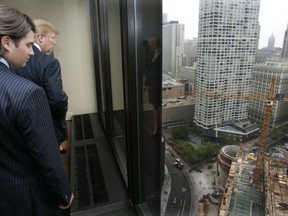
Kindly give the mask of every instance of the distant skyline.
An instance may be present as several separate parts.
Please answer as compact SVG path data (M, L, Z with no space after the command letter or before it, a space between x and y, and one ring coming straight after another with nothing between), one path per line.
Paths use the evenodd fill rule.
M259 48L267 47L269 37L273 34L275 38L275 47L282 47L283 43L284 34L288 24L288 0L261 0L260 5L259 23L261 27L260 33L259 44ZM163 13L167 13L167 21L179 21L179 23L185 25L185 39L192 39L199 36L198 35L199 0L163 0Z

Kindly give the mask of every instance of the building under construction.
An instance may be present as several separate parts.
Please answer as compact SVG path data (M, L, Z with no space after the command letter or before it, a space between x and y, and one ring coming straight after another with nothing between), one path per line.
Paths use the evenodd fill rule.
M264 113L258 151L250 152L248 147L247 149L242 147L238 154L237 159L232 162L219 211L219 216L233 215L238 216L247 215L256 216L260 215L275 216L288 216L288 189L287 185L288 181L287 174L287 162L284 157L281 159L273 157L267 150L267 141L269 136L270 124L273 112L273 105L277 97L275 97L275 84L278 79L272 76L270 89L266 98L264 108Z
M258 188L253 183L253 176L256 164L255 158L251 157L251 152L242 149L239 153L236 160L232 162L221 204L219 211L219 216L241 216L245 215L256 216L264 215L269 216L288 216L288 190L287 165L284 160L275 159L265 156L263 162L264 165L262 174L260 178L260 183Z

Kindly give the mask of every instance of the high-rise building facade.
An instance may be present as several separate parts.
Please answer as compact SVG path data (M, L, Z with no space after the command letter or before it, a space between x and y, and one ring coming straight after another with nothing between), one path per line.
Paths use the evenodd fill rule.
M262 64L256 64L254 68L252 82L252 89L251 93L255 96L255 99L259 98L259 100L252 100L250 103L249 116L253 121L261 123L264 117L263 109L265 102L264 98L268 95L272 81L272 77L276 78L275 81L275 88L274 95L281 94L287 95L288 89L288 61L272 61L272 60ZM288 123L288 116L287 103L284 101L275 101L273 104L273 111L272 118L270 124L270 128L277 128Z
M185 57L183 57L182 66L193 66L194 63L197 62L197 38L193 38L195 39L186 39L184 43L184 53Z
M287 26L287 30L285 31L282 50L281 56L283 60L287 60L288 58L288 24Z
M178 78L178 67L182 65L182 59L184 52L184 24L179 24L179 22L177 21L171 21L169 22L164 24L163 27L163 72L166 73L172 73L172 78Z
M200 0L197 57L196 88L196 98L195 123L199 126L205 129L213 128L218 124L228 121L247 119L248 115L248 107L249 101L244 97L249 94L253 68L258 41L259 33L259 23L258 19L259 15L260 0Z
M188 88L186 89L185 90L185 94L188 95L193 95L191 94L195 93L195 86L196 74L197 64L196 62L192 65L194 66L183 66L179 67L179 77L182 79L187 80L188 84Z

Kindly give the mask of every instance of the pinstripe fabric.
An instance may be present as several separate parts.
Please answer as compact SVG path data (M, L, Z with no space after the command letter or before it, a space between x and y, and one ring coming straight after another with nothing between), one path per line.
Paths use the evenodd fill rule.
M14 73L32 81L44 89L46 93L52 116L54 127L56 133L56 137L59 145L68 138L66 120L66 114L68 107L68 97L63 89L61 75L61 69L60 64L58 60L48 55L43 53L34 45L33 46L34 56L31 57L25 67L17 69L13 71Z
M58 203L68 203L70 199L71 189L66 171L58 147L48 103L46 97L44 90L31 82L20 77L12 73L5 65L0 62L0 216L34 216L59 215Z

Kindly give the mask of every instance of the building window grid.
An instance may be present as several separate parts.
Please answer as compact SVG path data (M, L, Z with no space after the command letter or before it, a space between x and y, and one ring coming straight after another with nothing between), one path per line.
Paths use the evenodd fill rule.
M249 75L247 75L243 72L245 69L251 72L252 70L250 65L254 60L252 55L255 50L256 46L255 42L256 42L255 36L257 32L251 28L246 28L248 29L246 34L250 35L254 37L243 45L242 45L233 39L227 40L223 40L223 43L226 43L229 47L229 43L233 43L232 47L234 48L235 53L234 59L228 59L231 54L230 49L225 50L225 46L223 49L223 44L217 44L210 49L210 45L214 40L217 43L220 38L218 38L207 40L208 37L212 37L219 32L226 33L226 36L230 36L234 34L241 36L242 32L240 26L244 26L243 22L239 25L229 34L228 30L233 26L230 22L230 28L228 24L227 32L222 29L224 21L230 14L225 14L219 20L220 16L216 20L215 13L213 13L210 20L209 19L207 24L204 18L205 16L209 16L209 13L205 13L202 20L200 20L200 35L202 35L205 40L199 40L199 47L197 53L200 58L199 60L199 64L201 62L201 58L203 58L203 67L199 65L198 71L196 74L198 77L200 73L206 72L207 68L214 67L214 72L209 71L209 76L216 80L218 79L223 82L226 80L220 75L215 73L218 71L224 69L224 73L223 71L222 74L226 74L226 78L233 84L233 79L237 81L241 76L242 74L242 79L251 79ZM248 59L248 64L245 64L246 60L242 65L239 61L240 55L242 50L249 48L250 55L245 55ZM209 53L221 53L221 59L216 60L210 57ZM249 91L248 83L244 83L244 87L239 87L240 91ZM237 77L237 74L229 73L230 69L231 71L241 68L242 68ZM221 23L220 29L211 28L211 24L218 24ZM205 83L201 85L203 89L208 83L204 82L205 77L202 76L201 81ZM203 11L206 9L211 12L213 8L210 4L208 8L204 8ZM206 61L210 61L210 65L205 67L204 65ZM240 12L236 14L243 17L245 12ZM221 60L226 57L227 58L226 62ZM227 104L230 106L233 106L233 102ZM239 107L245 107L247 110L247 104ZM235 22L239 22L240 17L238 20L231 20ZM210 100L205 100L207 104L212 103L208 101ZM252 16L247 16L254 21ZM216 90L220 85L215 85ZM237 3L233 7L237 8ZM209 86L210 90L214 89L210 86ZM198 82L196 85L198 84L198 88L200 83ZM217 15L218 10L215 10ZM206 31L208 27L210 30ZM246 23L247 26L250 23ZM214 19L214 22L211 20ZM219 10L219 4L218 7ZM200 101L203 102L203 100ZM198 110L201 111L201 109Z

